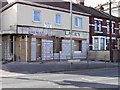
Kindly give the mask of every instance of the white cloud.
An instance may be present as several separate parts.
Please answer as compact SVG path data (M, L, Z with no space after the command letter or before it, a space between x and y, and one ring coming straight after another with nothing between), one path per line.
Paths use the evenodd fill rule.
M90 6L94 7L98 5L98 4L102 4L110 1L108 0L85 0L85 4L86 6Z

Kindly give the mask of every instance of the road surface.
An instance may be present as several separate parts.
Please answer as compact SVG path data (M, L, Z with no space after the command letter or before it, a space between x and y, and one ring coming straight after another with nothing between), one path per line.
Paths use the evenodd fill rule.
M118 88L118 68L102 68L100 69L93 69L87 70L71 71L65 72L49 73L42 73L30 74L26 74L21 76L11 77L6 77L2 78L2 88L91 88L92 90L96 88Z

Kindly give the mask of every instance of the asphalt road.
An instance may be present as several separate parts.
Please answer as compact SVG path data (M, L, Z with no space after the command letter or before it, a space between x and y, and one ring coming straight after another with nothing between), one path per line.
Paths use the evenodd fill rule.
M65 72L49 73L45 73L31 74L27 74L23 76L10 77L2 78L2 88L91 88L93 90L97 88L118 88L118 68L103 68L99 69L93 69L87 70L73 71Z

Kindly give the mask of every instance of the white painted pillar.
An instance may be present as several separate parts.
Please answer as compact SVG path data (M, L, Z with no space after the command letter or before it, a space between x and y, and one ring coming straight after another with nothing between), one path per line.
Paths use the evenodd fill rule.
M26 61L27 63L28 56L27 47L28 49L27 43L28 39L26 34Z
M14 52L15 48L14 50L15 46L15 42L14 44L15 39L13 35L13 63L15 61L14 57L15 51Z

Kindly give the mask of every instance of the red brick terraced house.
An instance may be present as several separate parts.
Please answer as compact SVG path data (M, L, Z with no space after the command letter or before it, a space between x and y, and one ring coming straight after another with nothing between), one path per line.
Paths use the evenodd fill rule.
M91 51L88 51L93 53L88 53L88 58L89 56L95 59L99 59L110 60L110 55L109 57L110 53L110 26L109 28L110 22L110 15L102 11L95 9L91 7L84 6L84 4L80 4L79 2L79 6L76 6L80 9L81 9L85 10L88 13L92 15L90 16L89 17L89 50ZM119 56L118 58L120 51L119 52L120 48L120 18L119 18L112 16L111 17L111 21L112 37L111 35L112 39L112 49L113 49L115 53L113 53L113 58L117 60L118 59L120 58ZM117 59L115 58L116 56L117 58ZM116 52L117 50L117 54Z
M80 7L84 9L89 13L92 15L89 18L89 28L90 36L89 34L90 39L89 37L90 42L89 42L91 46L90 45L90 50L109 50L109 43L110 31L109 27L110 21L109 14L105 13L106 12L99 11L91 7L88 7L80 5ZM118 46L119 46L118 44L118 40L120 35L119 26L118 18L113 16L112 17L112 37L113 49L119 49Z

